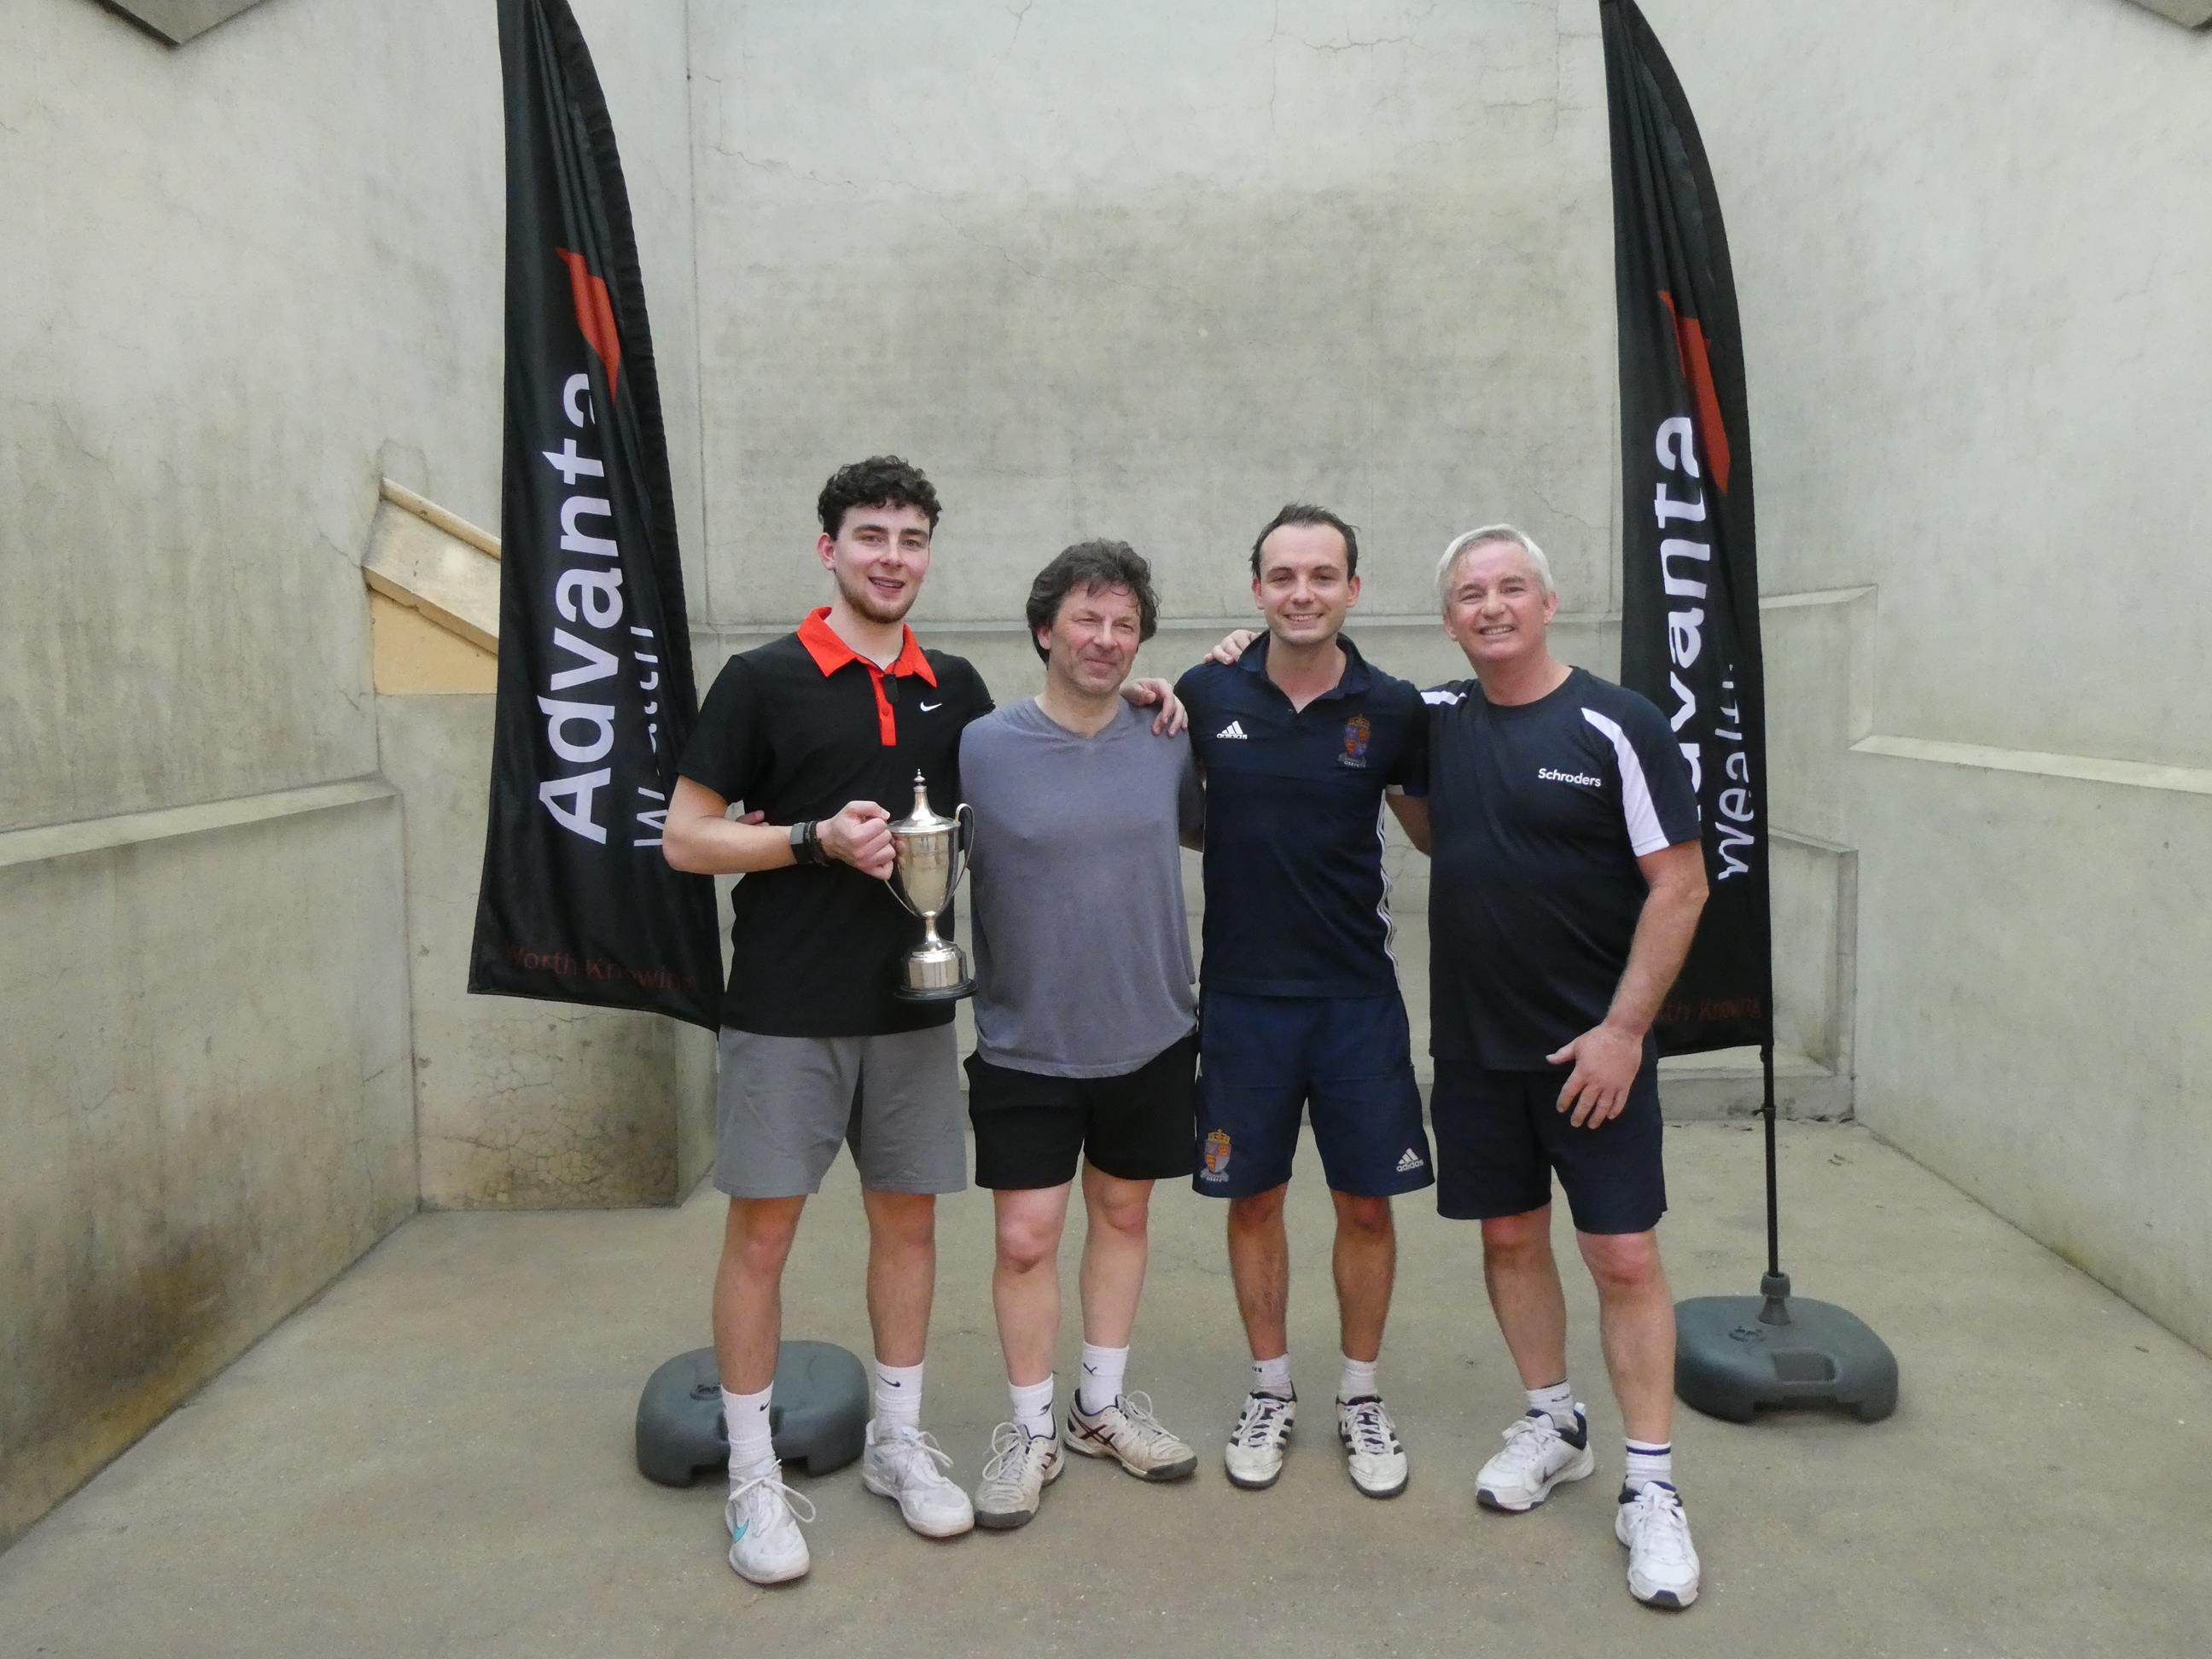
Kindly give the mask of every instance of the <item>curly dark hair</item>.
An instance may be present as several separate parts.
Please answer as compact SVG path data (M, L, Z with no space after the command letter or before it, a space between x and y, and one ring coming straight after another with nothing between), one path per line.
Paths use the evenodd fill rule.
M1139 641L1149 641L1157 630L1158 604L1148 562L1122 541L1094 539L1073 544L1058 554L1034 579L1025 612L1033 646L1039 631L1051 626L1065 598L1074 589L1127 588L1135 594L1139 609ZM1048 650L1036 644L1039 658L1048 659Z
M1255 581L1261 576L1261 550L1268 535L1287 525L1329 526L1339 532L1346 548L1347 578L1356 575L1358 556L1357 529L1329 509L1311 504L1293 502L1285 505L1259 534L1253 544L1250 558L1251 573Z
M897 456L877 456L839 468L825 483L817 501L817 512L823 532L834 538L840 533L846 512L856 507L910 507L926 514L933 533L942 511L937 493L923 472Z

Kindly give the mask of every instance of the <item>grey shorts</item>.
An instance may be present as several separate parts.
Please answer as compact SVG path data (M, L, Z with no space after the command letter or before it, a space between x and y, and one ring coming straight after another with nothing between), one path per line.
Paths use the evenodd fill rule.
M816 1194L842 1143L850 1144L863 1188L890 1193L949 1193L965 1188L967 1160L954 1024L885 1036L818 1038L762 1035L723 1028L719 1035L718 1142L714 1182L724 1194L749 1199L792 1197Z

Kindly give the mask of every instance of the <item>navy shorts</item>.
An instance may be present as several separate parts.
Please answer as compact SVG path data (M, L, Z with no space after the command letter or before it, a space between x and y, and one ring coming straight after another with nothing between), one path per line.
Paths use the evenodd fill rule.
M1207 993L1200 1000L1196 1190L1219 1197L1243 1197L1270 1190L1290 1179L1301 1124L1309 1109L1328 1186L1349 1196L1388 1196L1425 1188L1434 1179L1419 1090L1413 1073L1407 1013L1397 994L1346 999L1259 997Z
M1655 1066L1649 1060L1639 1068L1622 1113L1596 1129L1575 1127L1556 1103L1571 1067L1534 1072L1490 1071L1471 1063L1438 1058L1430 1108L1439 1163L1438 1212L1447 1218L1480 1219L1519 1215L1549 1204L1555 1170L1578 1231L1593 1234L1632 1234L1653 1229L1667 1208L1662 1152L1662 1128Z

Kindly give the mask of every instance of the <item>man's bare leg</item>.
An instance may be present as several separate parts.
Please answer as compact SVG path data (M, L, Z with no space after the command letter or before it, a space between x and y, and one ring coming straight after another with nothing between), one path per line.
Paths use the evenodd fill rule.
M1088 1225L1081 1267L1080 1285L1084 1340L1089 1345L1115 1349L1128 1347L1148 1264L1149 1201L1154 1183L1150 1181L1128 1181L1106 1175L1086 1161L1081 1171Z
M1010 1383L1018 1388L1032 1386L1050 1379L1062 1310L1056 1260L1073 1186L1065 1182L1049 1188L994 1191L996 1249L992 1283L993 1302Z
M1492 1306L1525 1389L1535 1390L1556 1385L1566 1378L1565 1336L1566 1318L1563 1289L1551 1245L1552 1207L1547 1206L1514 1216L1485 1219L1481 1224L1485 1280Z
M866 1297L877 1360L884 1366L908 1367L922 1363L933 1301L935 1260L933 1194L863 1191L863 1200L870 1231Z
M1233 1286L1254 1362L1255 1383L1224 1449L1227 1472L1232 1483L1248 1489L1265 1489L1279 1477L1295 1410L1288 1371L1286 1316L1289 1270L1283 1212L1286 1183L1267 1191L1229 1200L1227 1242Z
M1372 1364L1377 1358L1394 1288L1396 1248L1391 1201L1388 1197L1362 1197L1331 1191L1338 1220L1332 1264L1339 1304L1342 1354L1347 1359Z
M1629 1440L1655 1446L1669 1444L1674 1395L1675 1327L1674 1304L1654 1231L1621 1235L1577 1234L1577 1242L1598 1291L1602 1345L1608 1371Z
M713 1327L721 1387L733 1394L752 1394L771 1387L781 1337L781 1279L805 1200L804 1196L761 1200L731 1199L714 1290Z
M1255 1194L1228 1200L1227 1248L1235 1295L1254 1360L1264 1362L1287 1353L1286 1319L1288 1281L1287 1242L1283 1217L1286 1183Z
M1550 1243L1551 1208L1548 1203L1534 1210L1482 1221L1486 1283L1495 1315L1534 1408L1508 1428L1504 1449L1486 1461L1477 1478L1477 1499L1488 1507L1518 1513L1540 1504L1560 1481L1584 1480L1595 1469L1585 1425L1575 1413L1566 1376L1565 1297Z

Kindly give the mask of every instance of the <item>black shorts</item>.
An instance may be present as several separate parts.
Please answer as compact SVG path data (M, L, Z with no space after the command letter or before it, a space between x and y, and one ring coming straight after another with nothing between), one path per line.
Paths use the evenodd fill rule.
M1560 1067L1538 1072L1499 1072L1442 1058L1437 1060L1430 1115L1438 1160L1438 1212L1448 1218L1485 1219L1526 1213L1551 1202L1553 1171L1557 1171L1577 1231L1592 1234L1632 1234L1654 1229L1666 1208L1662 1149L1662 1127L1654 1064L1640 1066L1621 1114L1595 1129L1575 1127L1556 1104L1571 1068Z
M1189 1177L1194 1166L1194 1080L1199 1044L1194 1031L1133 1073L1099 1078L1054 1078L1000 1066L972 1054L965 1062L969 1085L969 1114L975 1128L977 1186L999 1190L1029 1190L1056 1187L1073 1180L1082 1157L1107 1176L1133 1182Z

